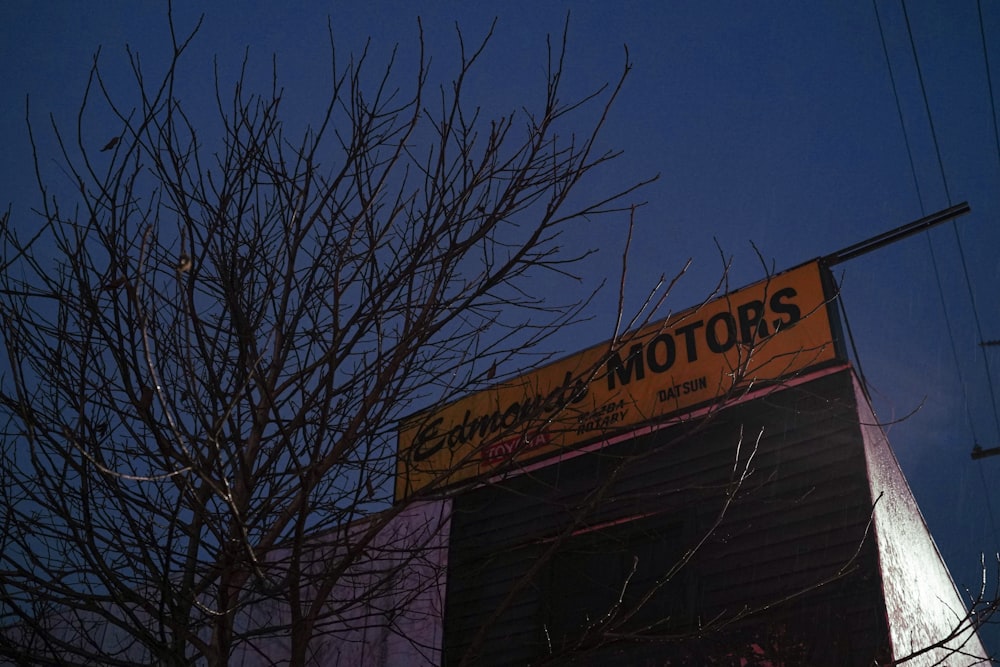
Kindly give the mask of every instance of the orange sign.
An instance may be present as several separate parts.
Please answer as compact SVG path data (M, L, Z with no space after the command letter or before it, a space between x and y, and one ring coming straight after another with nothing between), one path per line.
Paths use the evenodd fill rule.
M428 485L442 486L509 469L515 464L543 456L708 402L725 399L739 389L755 383L779 380L836 357L820 266L814 261L637 330L444 406L416 414L401 423L398 439L396 496L399 500Z

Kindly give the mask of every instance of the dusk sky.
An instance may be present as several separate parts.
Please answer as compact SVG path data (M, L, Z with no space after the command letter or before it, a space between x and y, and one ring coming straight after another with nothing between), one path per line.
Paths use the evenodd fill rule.
M623 150L606 187L660 175L640 192L627 278L627 308L635 308L661 274L672 275L693 261L664 308L678 312L710 295L723 272L720 252L734 259L728 282L735 287L763 277L754 246L774 270L787 269L966 200L972 213L836 267L858 356L875 405L929 527L960 589L979 588L979 553L985 553L991 589L998 575L995 555L1000 546L1000 456L971 460L972 447L1000 448L1000 427L993 387L1000 391L1000 345L981 347L981 339L1000 339L997 290L1000 285L1000 143L993 104L1000 99L1000 2L982 2L982 24L975 0L907 2L909 29L899 0L877 0L879 24L873 2L712 2L466 2L174 2L177 29L190 30L204 11L204 23L183 65L188 103L193 111L213 109L213 57L224 84L233 80L247 47L252 81L268 83L273 53L294 119L305 123L322 108L329 82L328 16L340 56L360 50L370 36L373 62L382 63L399 44L398 73L409 83L421 17L434 84L449 82L457 57L456 22L468 44L479 41L496 17L496 29L470 90L488 116L539 105L544 93L546 34L559 35L569 13L566 92L581 95L618 76L627 54L634 68L610 117L602 146ZM164 2L5 1L0 7L0 85L5 97L0 110L0 202L26 231L38 223L30 209L39 203L24 116L27 96L46 175L59 183L48 116L73 131L93 52L99 47L108 82L126 101L133 92L125 45L138 52L147 72L160 74L169 45ZM572 243L601 250L586 266L585 288L611 282L594 304L592 320L551 341L552 350L566 354L610 337L627 219L619 214L588 225ZM84 122L95 151L120 128L102 126L99 113ZM1000 634L995 627L985 634L994 652L1000 652Z

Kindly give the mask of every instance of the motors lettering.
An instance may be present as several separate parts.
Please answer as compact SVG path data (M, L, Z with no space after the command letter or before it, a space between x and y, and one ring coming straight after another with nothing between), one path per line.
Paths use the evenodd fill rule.
M770 312L778 317L768 320L764 301L750 300L737 306L735 314L729 310L717 313L706 320L698 320L687 323L670 331L663 331L645 343L639 342L630 347L624 359L617 351L607 360L607 387L609 391L615 389L616 383L624 386L635 380L644 380L647 369L653 373L662 373L672 369L681 356L688 363L696 361L705 349L714 354L723 354L739 342L750 347L800 320L802 316L801 309L792 300L798 295L794 288L789 287L773 292L768 302Z

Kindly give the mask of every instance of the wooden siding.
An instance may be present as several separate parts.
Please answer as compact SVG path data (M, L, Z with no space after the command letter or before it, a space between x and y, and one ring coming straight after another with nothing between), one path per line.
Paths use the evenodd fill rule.
M909 667L931 667L944 664L954 667L991 664L987 651L974 631L964 598L957 589L929 531L885 435L872 414L860 387L856 387L862 431L865 440L872 499L877 500L875 507L875 527L881 576L894 656L898 660L911 657L904 663ZM942 644L933 650L925 650L936 644Z
M665 429L498 483L460 494L454 498L445 625L445 664L505 665L537 663L568 638L552 638L551 628L566 625L553 618L551 563L565 562L565 557L547 558L574 543L573 532L622 530L628 519L642 517L645 526L669 528L678 540L659 566L663 574L689 549L705 538L696 555L668 585L668 593L689 607L646 635L648 640L605 643L586 641L572 655L575 664L666 664L698 664L709 657L738 664L738 651L775 650L801 654L804 665L868 664L886 651L887 637L873 539L865 537L872 508L850 371L845 370L726 409L712 416ZM734 490L733 474L748 463L751 471L716 527L727 492ZM693 641L647 641L655 635L700 635ZM486 630L478 650L470 646L481 628ZM727 621L713 627L712 618Z

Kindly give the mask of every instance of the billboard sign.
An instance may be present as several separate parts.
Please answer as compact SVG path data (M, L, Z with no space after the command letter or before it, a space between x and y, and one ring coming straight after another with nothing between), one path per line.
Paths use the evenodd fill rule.
M820 263L812 262L727 294L710 302L648 325L452 403L415 414L401 423L398 436L396 499L401 499L433 483L437 487L508 470L520 463L542 457L701 405L721 400L758 383L777 381L837 358Z

